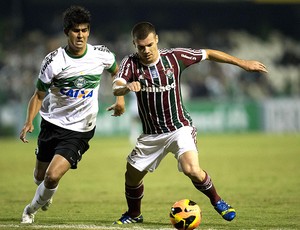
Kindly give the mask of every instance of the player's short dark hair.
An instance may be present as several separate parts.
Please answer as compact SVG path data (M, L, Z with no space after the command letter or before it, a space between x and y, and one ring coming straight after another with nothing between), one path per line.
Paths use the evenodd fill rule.
M154 25L149 22L139 22L133 27L132 31L132 35L133 39L137 39L141 40L146 38L150 33L154 33L152 34L156 35L156 30L154 26Z
M63 14L63 22L64 32L67 34L69 30L73 28L77 25L86 23L90 25L91 19L91 15L89 11L83 7L81 6L74 5L65 10L65 11Z

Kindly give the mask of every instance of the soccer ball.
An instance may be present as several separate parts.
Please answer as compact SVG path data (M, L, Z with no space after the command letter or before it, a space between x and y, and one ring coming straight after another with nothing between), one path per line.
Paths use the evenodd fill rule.
M202 217L202 213L200 207L193 201L188 199L184 199L174 203L171 208L170 215L170 220L172 224L176 229L181 230L192 230L196 228L200 225Z

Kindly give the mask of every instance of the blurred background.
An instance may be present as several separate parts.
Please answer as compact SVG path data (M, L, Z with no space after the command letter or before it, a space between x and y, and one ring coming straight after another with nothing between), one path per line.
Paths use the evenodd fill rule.
M221 50L244 59L253 59L263 62L268 68L269 74L249 73L230 65L207 62L192 66L185 71L182 78L182 91L186 105L192 116L199 132L209 133L234 132L300 133L300 1L292 0L208 0L109 0L86 0L82 1L60 0L45 1L41 0L10 0L1 2L0 15L0 137L17 137L24 123L27 104L34 90L41 63L46 54L58 47L66 45L66 38L62 31L62 12L72 4L79 4L90 10L92 15L92 24L89 44L104 44L115 53L119 63L125 55L134 52L130 32L134 24L140 21L150 21L156 26L160 39L159 48L178 47L205 48ZM128 106L126 114L121 118L112 117L105 109L115 100L112 94L110 77L104 74L101 83L100 108L96 135L127 135L140 129L134 124L135 112L135 103L130 94L126 97ZM39 120L37 117L35 135L38 131Z

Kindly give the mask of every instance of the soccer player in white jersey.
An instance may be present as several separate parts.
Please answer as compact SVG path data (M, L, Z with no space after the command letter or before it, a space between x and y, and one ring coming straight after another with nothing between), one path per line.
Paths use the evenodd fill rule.
M234 219L236 215L235 209L224 201L218 194L209 174L199 166L196 142L196 130L192 123L192 119L183 104L180 89L180 77L182 72L189 66L200 62L206 60L232 64L242 68L247 71L267 72L266 67L261 63L257 61L247 60L242 60L238 58L217 50L183 48L165 49L158 49L158 36L153 25L148 22L142 22L135 25L132 31L133 43L137 52L127 56L122 60L117 78L114 80L113 89L115 95L124 95L131 91L136 93L139 114L143 129L143 133L138 138L135 147L127 158L127 169L125 175L125 193L128 209L114 224L121 224L138 223L143 222L143 217L141 211L141 201L143 197L144 186L143 179L147 172L153 172L159 165L161 161L169 152L173 153L178 161L178 169L184 173L191 181L195 188L206 195L215 209L225 220L230 221Z
M33 223L36 212L40 209L47 210L52 201L52 198L58 187L59 181L69 169L76 169L78 163L89 147L89 140L94 136L96 120L98 109L98 94L100 83L101 75L105 69L113 76L118 72L118 65L115 56L108 48L103 45L92 45L87 43L90 32L90 12L86 9L80 6L72 6L64 12L64 32L67 38L67 46L61 47L47 55L42 63L35 91L28 104L27 117L23 128L20 133L20 139L25 143L29 142L26 138L26 133L34 131L33 120L39 111L42 118L41 129L38 138L38 146L36 150L36 163L34 173L34 180L38 187L32 200L25 208L23 212L21 223ZM116 98L116 103L112 105L109 109L114 111L112 116L119 116L124 113L125 109L124 99L123 96Z

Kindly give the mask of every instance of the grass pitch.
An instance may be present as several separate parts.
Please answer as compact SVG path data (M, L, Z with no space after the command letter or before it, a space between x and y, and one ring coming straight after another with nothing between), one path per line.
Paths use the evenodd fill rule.
M202 168L209 172L220 195L237 210L237 218L231 222L227 222L221 218L211 206L207 197L197 191L186 177L177 171L177 163L170 153L154 173L148 174L145 179L145 192L142 208L145 223L139 225L113 226L112 222L119 218L126 209L124 193L124 182L125 160L132 147L126 137L97 138L92 141L90 150L84 156L77 170L70 170L62 179L58 190L54 197L54 203L47 212L38 211L34 224L27 226L20 225L20 219L24 206L31 201L36 188L32 174L35 161L34 151L36 139L31 139L30 144L24 144L16 139L0 139L1 152L0 171L0 229L116 229L154 229L167 230L172 229L168 216L171 205L179 199L188 198L197 202L201 208L203 213L202 222L198 229L212 230L217 229L300 229L300 134L278 135L256 134L203 135L199 134L198 144L200 153L200 164Z

